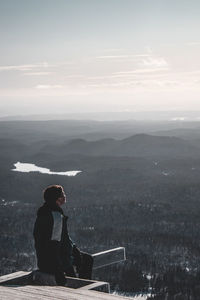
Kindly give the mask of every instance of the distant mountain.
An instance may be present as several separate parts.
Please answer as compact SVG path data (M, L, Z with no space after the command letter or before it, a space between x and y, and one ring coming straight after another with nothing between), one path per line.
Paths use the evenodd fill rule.
M194 137L199 134L200 122L174 122L152 121L136 121L132 120L122 121L104 121L80 120L53 120L49 121L8 121L0 122L0 137L5 138L16 139L26 144L42 141L52 141L53 145L59 143L63 140L81 139L93 141L103 139L113 138L118 139L123 139L136 134L144 133L152 135L166 136L167 135L181 137L185 138L184 134L186 134L186 139L191 139L194 132ZM181 136L178 135L180 132Z
M169 137L155 136L144 134L137 134L125 139L120 140L110 139L104 139L96 141L87 141L83 139L74 139L70 141L67 141L54 145L45 146L41 151L44 152L64 156L70 154L77 154L97 156L117 156L142 157L157 156L172 157L195 156L200 156L200 148L192 145L190 142L184 140L176 137Z
M51 120L92 120L107 121L128 120L132 119L133 120L148 121L146 120L163 121L200 121L200 111L180 111L172 110L170 111L120 111L96 112L74 113L67 113L51 114L53 113L45 114L19 115L14 115L4 116L0 117L0 121L14 121L18 120L23 121L35 121L44 120L42 121Z
M177 128L169 130L162 130L156 131L155 133L151 133L154 135L161 136L170 136L179 137L185 139L191 140L200 139L200 126L195 127L197 128Z
M123 140L122 139L120 147L115 151L118 155L122 153L128 156L161 156L172 157L177 156L179 157L184 156L199 155L199 148L192 145L187 141L176 137L160 136L155 136L143 134L139 134Z

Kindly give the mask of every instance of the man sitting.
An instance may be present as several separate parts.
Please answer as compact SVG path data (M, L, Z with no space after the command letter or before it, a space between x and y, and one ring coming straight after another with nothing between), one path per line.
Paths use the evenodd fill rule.
M67 222L68 217L64 215L63 211L61 207L66 201L66 196L63 187L59 185L53 185L46 188L43 195L45 203L38 210L33 232L37 257L37 261L38 267L41 272L47 273L55 275L55 280L58 285L66 285L66 280L65 276L78 277L86 279L91 279L93 260L92 256L86 253L81 252L72 241L68 233Z

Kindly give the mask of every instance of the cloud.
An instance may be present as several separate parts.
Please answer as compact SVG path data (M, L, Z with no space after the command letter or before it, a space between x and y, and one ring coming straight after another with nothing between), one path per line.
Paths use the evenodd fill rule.
M153 68L158 67L156 68L168 67L168 63L167 62L164 58L160 57L157 57L159 58L149 56L148 58L142 60L141 65L145 67L155 67Z
M137 54L133 55L107 55L95 57L98 59L121 59L126 58L124 59L130 58L130 59L142 57L149 57L149 54Z
M120 77L126 75L124 76L129 75L140 74L151 73L162 72L167 71L170 69L168 68L151 68L147 69L138 69L130 71L124 71L113 73L112 77Z
M39 84L34 88L39 89L46 89L44 90L49 89L59 89L63 87L62 85L51 85Z
M119 59L123 58L127 58L131 56L127 55L106 55L104 56L99 56L95 58L100 59L116 59L121 58Z
M169 71L169 65L165 58L155 56L150 53L145 54L141 53L143 54L125 55L109 55L99 56L95 58L98 59L102 60L102 63L106 63L107 65L107 62L114 63L115 63L115 68L117 67L117 63L124 63L124 64L128 69L127 71L123 71L114 73L112 77L119 77L119 75L126 74L147 74L159 72ZM130 70L130 67L132 67L132 70Z
M85 78L85 76L84 75L76 74L72 74L71 75L67 75L64 77L68 79L75 78Z
M27 76L43 76L52 74L52 72L27 72L29 73L25 73L22 75Z
M49 66L47 62L42 62L44 63L31 64L17 65L1 66L0 67L0 71L28 71L38 68L47 68Z
M170 80L148 79L144 79L138 80L140 79L136 79L134 80L118 81L114 82L110 82L108 83L104 82L98 83L88 84L89 87L96 88L113 88L111 87L120 88L142 89L146 88L149 89L162 88L160 89L167 88L172 88L176 87L180 85L180 83L174 80Z

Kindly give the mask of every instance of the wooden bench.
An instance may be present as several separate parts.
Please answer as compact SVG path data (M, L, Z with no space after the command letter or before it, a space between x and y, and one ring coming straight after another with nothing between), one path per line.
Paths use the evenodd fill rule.
M104 251L103 251L93 254L92 253L93 261L93 269L97 269L100 268L126 260L125 248L123 247L119 247L117 248L112 249Z
M25 272L21 271L6 275L0 277L0 285L6 285L12 286L17 285L24 286L28 285L47 286L57 286L54 275L49 274L45 273L36 270L31 272ZM93 264L93 268L96 269L110 265L116 263L126 260L125 250L124 246L108 250L99 252L92 255L94 263ZM66 277L67 281L67 287L69 288L83 290L93 290L105 292L110 293L110 287L109 283L105 282L98 281L92 280L87 280L79 278L70 277Z

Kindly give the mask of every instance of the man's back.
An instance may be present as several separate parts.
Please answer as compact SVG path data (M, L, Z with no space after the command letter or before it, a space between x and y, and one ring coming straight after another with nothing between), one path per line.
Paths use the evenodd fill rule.
M92 267L93 261L91 256L80 251L72 241L68 233L67 222L68 217L64 215L63 211L60 206L67 201L62 186L55 185L47 188L44 192L44 197L45 203L38 210L33 232L37 257L38 267L40 271L55 275L56 281L59 284L63 285L66 281L64 275L76 277L75 268L81 278L91 278Z

